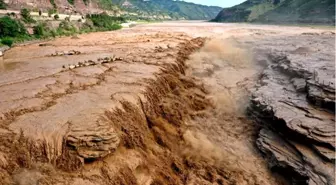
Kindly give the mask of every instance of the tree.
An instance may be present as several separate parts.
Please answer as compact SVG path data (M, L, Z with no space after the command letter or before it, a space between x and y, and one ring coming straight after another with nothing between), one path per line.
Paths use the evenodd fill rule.
M27 35L27 31L22 23L7 16L0 18L0 37L17 37Z
M24 8L22 9L21 9L20 13L23 18L25 19L30 18L30 10L29 10L25 8Z

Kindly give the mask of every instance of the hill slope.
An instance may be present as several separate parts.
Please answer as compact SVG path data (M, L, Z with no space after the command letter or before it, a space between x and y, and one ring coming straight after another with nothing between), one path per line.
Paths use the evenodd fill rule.
M216 16L222 9L221 7L200 5L183 1L167 0L14 0L0 0L0 8L7 5L8 9L18 10L22 8L26 8L37 11L39 9L43 10L56 9L62 13L79 13L83 14L92 13L99 13L105 11L112 14L118 15L125 14L137 17L159 19L181 19L204 20L209 20L215 18ZM4 1L7 4L3 4Z
M151 15L155 14L164 15L174 18L181 18L195 20L207 20L215 18L218 13L223 9L215 6L207 6L190 3L182 1L164 0L152 0L148 1L138 0L113 0L112 3L115 4L128 11Z
M335 23L335 0L248 0L240 4L230 8L226 8L221 11L214 20L218 22L254 22L287 23Z

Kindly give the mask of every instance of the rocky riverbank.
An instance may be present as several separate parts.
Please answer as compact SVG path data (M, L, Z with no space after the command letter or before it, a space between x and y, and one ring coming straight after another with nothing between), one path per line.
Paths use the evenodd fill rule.
M3 53L9 49L9 47L7 46L0 46L0 57L1 57L5 54Z
M335 70L333 44L330 40L332 37L321 34L313 36L303 36L304 40L299 41L298 37L284 38L288 41L286 46L282 45L268 54L265 59L268 61L268 65L260 76L259 82L253 91L249 112L253 119L262 125L257 142L257 146L268 158L271 168L278 171L291 179L293 184L307 184L326 185L335 183L335 97ZM302 45L299 47L292 47L291 44ZM321 39L325 45L320 45ZM326 47L329 43L330 47Z

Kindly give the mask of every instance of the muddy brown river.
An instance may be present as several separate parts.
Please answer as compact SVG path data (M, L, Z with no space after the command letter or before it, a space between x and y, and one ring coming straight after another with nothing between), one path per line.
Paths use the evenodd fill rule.
M334 90L335 33L327 28L238 24L223 24L200 22L164 22L139 26L112 32L92 33L29 44L18 45L5 52L4 56L0 58L0 184L38 185L119 185L123 184L156 185L175 184L198 185L217 184L268 185L297 183L308 184L331 184L334 180L335 157L323 162L325 171L307 169L304 164L301 171L293 164L301 164L300 160L292 163L284 162L289 174L269 164L269 154L273 155L273 161L283 161L274 151L283 151L281 147L265 152L261 146L256 144L260 132L265 126L247 112L252 94L257 94L268 99L282 102L281 98L295 91L285 85L288 79L265 72L272 57L276 55L286 55L298 71L304 69L314 75L318 73L323 84L329 84L328 92ZM300 106L308 117L318 117L321 122L327 125L329 136L335 136L334 116L332 112L310 105ZM304 143L313 141L328 149L318 149L323 155L330 156L334 153L334 145L329 145L333 140L308 135L309 140L299 140ZM262 83L264 76L269 76L282 86L272 94L259 93L266 82ZM319 164L311 153L312 165ZM335 102L334 97L329 97L328 102ZM291 119L289 112L283 119ZM313 125L308 132L315 133ZM298 131L298 127L287 126Z

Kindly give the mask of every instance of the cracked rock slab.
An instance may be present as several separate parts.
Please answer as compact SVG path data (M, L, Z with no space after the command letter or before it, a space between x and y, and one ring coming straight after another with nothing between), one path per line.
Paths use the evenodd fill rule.
M294 183L303 184L301 183L312 185L333 184L335 183L333 165L330 163L326 163L318 157L314 151L310 148L304 145L291 140L284 140L281 136L270 130L262 129L259 134L259 138L257 141L258 148L271 159L271 167L277 167L278 170L295 178Z
M334 51L329 51L328 48L321 48L324 44L316 44L318 52L312 50L304 55L299 52L291 52L289 41L286 46L281 47L282 50L273 51L268 54L268 64L260 77L259 83L252 91L252 96L249 111L250 115L258 122L262 124L263 128L260 132L257 142L257 146L268 159L271 168L279 171L289 179L292 179L292 184L328 185L335 184L335 117L334 113L335 109L335 88L333 81L335 80ZM316 36L302 41L292 38L293 45L302 44L301 42L319 43ZM329 41L325 41L325 45L331 44L331 49L336 47Z
M77 152L79 156L85 159L94 159L104 157L112 152L116 150L120 142L120 139L114 128L107 123L102 121L97 121L96 123L91 125L92 126L84 127L72 128L69 134L67 135L66 140L67 145L73 147Z
M164 48L158 53L153 46L162 44L177 43L183 42L191 37L175 34L164 34L159 38L154 35L144 35L136 33L116 36L102 33L106 39L86 38L77 40L75 47L72 40L62 39L51 41L53 47L47 47L42 50L37 44L33 44L28 47L19 46L11 49L6 54L6 63L22 63L10 71L3 71L0 75L1 100L0 123L8 123L7 129L19 135L22 133L34 150L42 154L46 161L54 164L60 161L66 165L69 154L74 155L82 161L102 158L116 151L121 141L119 128L115 128L111 122L107 121L104 117L106 111L110 111L122 107L120 101L127 101L138 103L134 101L144 96L144 91L148 84L149 79L154 79L163 65L176 62L178 48ZM99 65L83 65L79 68L75 68L71 70L64 70L61 66L76 65L84 61L99 61ZM72 51L52 58L48 56L58 51L68 51ZM140 41L152 39L150 43ZM94 39L96 43L92 45L90 39ZM142 45L134 44L134 39ZM114 55L119 57L109 58ZM83 52L86 55L78 55ZM166 41L161 40L166 37Z

